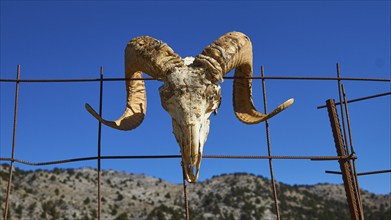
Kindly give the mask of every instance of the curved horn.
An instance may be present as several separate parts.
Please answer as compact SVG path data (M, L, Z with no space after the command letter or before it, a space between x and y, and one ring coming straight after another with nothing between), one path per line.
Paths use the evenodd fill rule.
M238 32L231 32L222 36L204 49L195 59L194 64L202 66L206 69L206 78L215 83L219 81L223 81L223 76L233 69L235 68L235 75L233 93L233 102L235 114L239 120L247 124L255 124L267 120L290 106L294 100L290 99L282 104L269 114L262 114L255 109L252 98L252 80L247 78L252 77L252 45L250 39L242 33Z
M127 103L126 108L122 116L118 119L114 121L108 121L103 119L92 109L90 105L86 104L86 109L97 119L104 124L113 128L121 130L130 130L134 129L142 123L146 112L146 94L144 80L141 80L143 72L158 80L164 80L165 76L175 67L183 65L183 62L179 56L166 44L161 41L151 37L145 36L140 37L136 37L129 42L125 50L125 78L130 80L126 80Z

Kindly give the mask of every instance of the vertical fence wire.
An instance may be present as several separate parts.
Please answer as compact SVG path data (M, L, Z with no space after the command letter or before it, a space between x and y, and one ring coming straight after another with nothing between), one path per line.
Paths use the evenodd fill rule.
M184 200L185 217L186 220L189 220L190 218L188 202L188 196L187 189L186 178L185 169L183 164L183 160L181 163L182 167L183 179L183 184Z
M352 154L355 154L355 150L353 144L352 133L351 131L350 120L348 108L348 104L346 94L346 93L343 83L341 86L341 89L343 97L343 104L346 115L347 125L348 129L349 143L350 149Z
M353 146L352 148L352 143L350 125L349 126L350 120L347 118L345 121L345 114L346 114L348 118L348 111L347 106L346 95L344 90L344 86L341 82L340 77L341 79L340 66L338 62L336 65L338 81L338 86L339 102L341 103L340 108L341 116L341 120L343 128L343 137L345 146L344 148L347 155L350 155L350 153L355 154ZM360 219L364 219L360 194L360 190L358 185L358 181L355 163L354 159L348 161L351 168L350 170L352 178L351 180L353 184L354 190L354 198L356 206L355 207L358 213L358 218ZM348 136L346 130L346 120L348 121L349 137ZM350 142L348 142L348 138L349 138ZM350 145L351 149L350 151L349 147Z
M346 131L345 118L343 109L342 92L341 86L341 82L340 77L341 79L340 70L340 66L338 62L336 65L337 72L338 84L338 88L339 102L341 103L340 108L341 115L341 119L343 131L343 137L345 145L345 151L347 155L350 155L350 151L348 147L347 136Z
M353 170L352 168L353 179L356 190L356 196L357 200L358 208L359 213L362 219L364 219L363 207L361 198L361 194L359 186L358 177L356 166L355 158L351 158L353 159L351 161ZM343 84L342 83L341 88L343 94L345 113L346 111L346 117L348 129L349 141L350 146L352 155L355 155L355 149L354 149L352 133L351 128L350 118L349 114L347 101L345 89Z
M269 165L271 178L272 186L274 201L276 212L276 216L277 220L280 220L280 214L279 210L278 199L274 174L273 166L272 162L272 158L270 158L269 159ZM271 155L270 133L269 128L269 124L267 119L265 122L266 136L267 140L268 156L270 157ZM267 107L266 90L266 88L265 79L262 79L263 98L264 106L264 112L266 115L268 111ZM261 76L264 77L264 68L265 67L261 66Z
M98 156L97 160L98 176L98 220L100 220L102 211L101 202L102 195L101 194L101 130L102 124L99 120L98 129L98 139L97 144L98 142L97 151ZM103 101L102 103L103 97L103 68L101 65L100 70L100 87L99 106L99 116L102 117L102 111Z
M17 67L15 93L14 110L13 129L12 148L12 152L10 165L9 170L9 177L7 187L6 197L4 213L4 219L7 220L8 218L8 214L10 199L11 189L12 184L13 170L15 159L16 136L17 119L18 113L19 90L20 70L20 64L18 64Z

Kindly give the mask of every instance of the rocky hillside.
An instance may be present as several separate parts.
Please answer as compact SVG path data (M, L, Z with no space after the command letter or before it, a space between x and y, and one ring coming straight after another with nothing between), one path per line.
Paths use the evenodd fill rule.
M97 218L97 170L85 168L86 169L62 169L29 171L15 170L11 200L10 219L80 219L84 220ZM190 213L191 219L275 219L275 213L269 179L248 174L237 173L218 176L206 181L188 186ZM117 220L134 219L184 219L182 185L169 183L157 178L114 171L102 171L102 219L113 219ZM281 219L349 219L349 215L343 187L339 185L321 184L311 186L307 185L294 186L278 183L279 206L281 211ZM365 219L391 219L391 195L376 195L363 190L362 195L364 206ZM9 168L5 165L0 165L0 215L3 216Z

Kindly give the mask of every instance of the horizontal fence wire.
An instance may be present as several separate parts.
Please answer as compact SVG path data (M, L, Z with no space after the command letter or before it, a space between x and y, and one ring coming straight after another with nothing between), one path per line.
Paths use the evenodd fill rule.
M391 82L391 79L381 78L366 78L344 77L316 77L294 76L255 76L251 77L222 77L229 80L236 79L240 79L271 80L312 80L333 81L337 80L352 81L361 81L384 82ZM137 80L158 80L150 77L146 77L144 78L102 78L104 79L96 78L90 78L68 79L22 79L16 80L18 79L0 79L0 82L9 82L13 83L17 82L38 83L60 83L89 82L110 81L121 81L130 80L128 81Z
M354 155L346 156L260 156L252 155L248 156L244 155L203 155L202 158L213 159L282 159L301 160L305 159L322 161L323 160L339 160L354 159L358 159ZM78 162L83 161L96 160L99 158L95 156L93 157L88 157L74 158L61 160L42 162L32 162L24 160L19 159L5 158L0 158L0 161L12 161L20 163L27 165L36 166L41 166L58 164L67 163ZM102 160L129 159L163 159L182 158L182 155L133 155L131 156L100 156L101 161Z
M391 171L391 170L376 170L378 171L373 171L363 172L357 173L357 176L370 175L377 174L390 173ZM325 173L330 174L342 174L341 172L337 171L325 171Z
M384 96L391 95L391 92L385 92L387 93L382 93L369 96L362 97L350 100L345 101L348 103L351 103L365 100L369 99L376 98ZM318 106L317 109L321 109L326 107L326 105L321 105L323 106ZM335 104L335 105L339 105L342 103L338 102L336 103Z

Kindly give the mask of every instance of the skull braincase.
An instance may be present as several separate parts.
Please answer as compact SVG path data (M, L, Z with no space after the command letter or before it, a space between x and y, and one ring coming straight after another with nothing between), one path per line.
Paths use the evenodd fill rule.
M194 59L185 58L185 60L190 60L190 62L185 62L186 65L177 68L167 76L165 84L159 88L162 106L172 117L173 132L180 147L182 155L182 162L188 176L191 181L195 181L198 177L203 148L209 132L210 117L211 113L216 111L219 106L221 98L220 93L220 86L207 80L201 72L205 71L204 69L191 65Z

